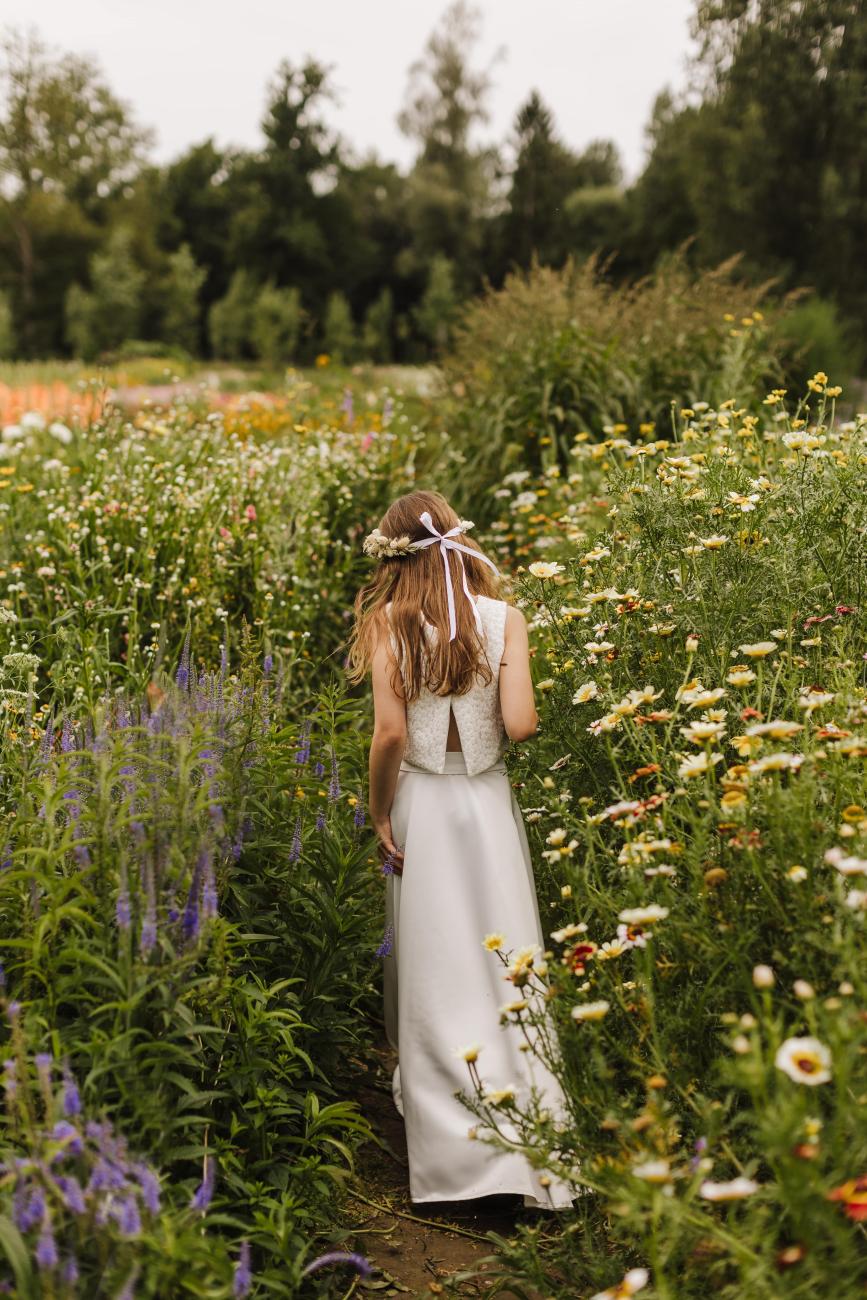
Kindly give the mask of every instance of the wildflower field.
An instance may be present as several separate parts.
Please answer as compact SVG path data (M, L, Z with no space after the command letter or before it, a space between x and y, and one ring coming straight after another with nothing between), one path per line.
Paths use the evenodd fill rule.
M726 352L727 398L679 386L668 427L604 419L604 395L593 393L599 427L557 414L557 436L509 428L508 464L470 444L474 415L462 430L454 383L445 405L330 366L229 404L186 391L128 408L110 399L87 411L15 408L0 443L0 937L4 1105L0 1149L0 1292L22 1297L341 1296L401 1292L399 1278L369 1265L345 1205L372 1128L356 1087L378 1043L382 878L365 814L367 695L347 688L342 667L352 599L368 568L359 544L393 496L416 484L441 488L470 516L529 620L542 724L538 738L509 752L509 768L528 826L549 948L539 953L520 935L478 935L503 973L503 1017L533 1025L545 1004L558 1031L537 1040L570 1101L566 1116L519 1105L509 1080L487 1078L484 1042L467 1049L467 1140L494 1142L507 1115L534 1163L576 1188L570 1214L517 1217L513 1233L491 1236L486 1271L434 1276L425 1294L676 1298L857 1296L867 1287L867 981L864 970L867 905L867 638L867 418L836 409L841 394L819 373L801 394L772 389L741 363L753 316Z

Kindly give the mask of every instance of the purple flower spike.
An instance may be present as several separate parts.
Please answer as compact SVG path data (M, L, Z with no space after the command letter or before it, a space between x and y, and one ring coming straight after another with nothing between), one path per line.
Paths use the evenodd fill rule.
M206 1156L202 1182L196 1191L191 1201L191 1208L204 1214L211 1202L214 1190L216 1170L213 1158Z
M176 676L176 685L182 690L186 691L189 685L190 649L190 631L188 630L186 635L181 657Z
M325 766L321 761L317 761L314 767L314 774L318 780L324 775L325 770Z
M321 810L317 815L315 826L317 831L321 831L325 828L326 822L325 813Z
M233 1294L234 1300L243 1300L251 1291L253 1279L250 1261L250 1246L247 1240L241 1241L239 1259L235 1269L233 1283Z
M141 1189L143 1203L151 1215L158 1215L160 1208L160 1184L159 1179L152 1169L144 1163L135 1166L135 1173Z
M63 1087L62 1100L63 1112L69 1119L81 1113L81 1102L78 1087L68 1062L64 1062L62 1070L63 1076Z
M35 1256L38 1268L42 1272L48 1272L56 1268L59 1258L56 1244L51 1227L50 1221L46 1218L36 1245Z
M61 1274L62 1281L68 1286L74 1286L79 1279L79 1269L74 1255L70 1254L65 1259L62 1267Z
M348 1264L356 1270L362 1278L366 1278L372 1276L373 1268L365 1257L357 1253L329 1252L312 1261L302 1272L302 1276L306 1276L321 1268L334 1264Z
M363 802L361 796L359 795L354 812L353 823L355 828L359 829L364 826L365 820L365 811Z
M301 817L299 813L295 827L292 844L290 849L289 858L290 863L296 863L299 859L301 855L302 844L301 831Z
M394 857L390 852L384 860L381 867L381 874L384 876L389 876L394 874Z
M393 928L390 924L386 929L381 943L376 952L376 956L382 958L390 955L393 947Z
M263 662L263 673L266 678L270 676L273 668L273 657L270 653L265 655Z
M336 802L339 797L341 792L338 762L335 750L332 747L331 754L331 779L329 788L328 797L330 802Z

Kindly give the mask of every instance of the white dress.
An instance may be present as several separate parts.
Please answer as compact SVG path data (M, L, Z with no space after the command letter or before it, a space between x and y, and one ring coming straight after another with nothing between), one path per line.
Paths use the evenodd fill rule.
M519 1103L533 1084L554 1116L565 1114L565 1100L556 1079L531 1053L518 1050L523 1037L516 1025L500 1025L500 1007L522 995L505 978L501 959L482 945L485 934L503 933L507 950L544 943L525 828L502 759L507 742L500 711L498 681L507 607L505 602L477 597L493 682L479 682L464 696L438 697L427 691L407 706L407 743L391 811L393 837L404 849L404 872L387 878L386 922L393 930L392 952L383 959L386 1037L400 1055L393 1082L394 1101L405 1118L412 1202L457 1201L497 1194L522 1194L526 1204L558 1209L571 1207L572 1190L556 1179L546 1187L526 1157L468 1137L477 1120L454 1094L473 1091L467 1065L455 1051L475 1043L482 1047L476 1064L486 1089L515 1086ZM463 751L446 752L450 710L454 712ZM502 1131L516 1138L504 1111Z

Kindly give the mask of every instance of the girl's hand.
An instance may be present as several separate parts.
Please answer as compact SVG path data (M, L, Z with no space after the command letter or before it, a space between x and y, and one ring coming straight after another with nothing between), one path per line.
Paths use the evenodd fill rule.
M390 815L382 819L374 819L374 828L379 840L378 850L383 861L390 859L395 874L401 875L403 871L404 856L402 850L397 847L394 841L391 824Z

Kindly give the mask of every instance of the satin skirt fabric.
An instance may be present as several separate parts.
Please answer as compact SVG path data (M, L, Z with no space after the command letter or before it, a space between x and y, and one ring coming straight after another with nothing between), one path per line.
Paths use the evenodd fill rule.
M477 1119L453 1094L472 1091L468 1068L456 1051L476 1043L482 1047L476 1064L486 1090L516 1086L519 1102L533 1084L554 1116L565 1113L565 1101L556 1079L531 1053L518 1050L524 1037L515 1025L500 1025L500 1007L522 995L505 979L502 959L482 946L485 934L503 933L507 951L535 943L544 946L529 850L521 814L502 762L482 774L467 776L463 753L448 751L443 775L402 763L391 813L394 840L404 847L404 872L387 878L386 922L393 930L392 951L384 960L385 1023L388 1040L400 1057L393 1079L394 1100L405 1121L412 1202L456 1201L497 1194L520 1194L526 1205L555 1209L570 1208L572 1190L555 1179L546 1187L522 1153L503 1151L467 1135ZM516 1136L503 1111L506 1136Z

